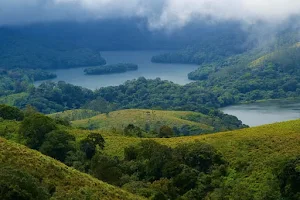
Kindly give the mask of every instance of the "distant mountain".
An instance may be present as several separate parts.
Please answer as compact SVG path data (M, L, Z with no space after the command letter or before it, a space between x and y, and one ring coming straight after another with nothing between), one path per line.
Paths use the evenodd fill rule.
M105 61L98 52L102 51L115 50L177 50L196 44L202 49L211 51L206 44L213 44L209 46L214 51L218 49L223 49L220 51L236 52L245 41L246 37L246 33L241 30L239 24L233 23L210 24L203 22L199 22L190 24L179 30L168 31L160 30L149 30L146 20L142 19L117 19L113 20L96 21L80 22L59 22L53 23L35 24L24 26L0 27L0 67L14 68L18 67L25 68L64 68L84 66L92 66L105 64ZM225 49L225 46L230 48Z

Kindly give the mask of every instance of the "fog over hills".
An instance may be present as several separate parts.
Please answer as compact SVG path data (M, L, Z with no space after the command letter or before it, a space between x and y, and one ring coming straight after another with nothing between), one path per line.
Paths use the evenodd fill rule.
M80 20L78 21L93 19L121 18L138 17L146 18L150 28L165 28L165 29L181 27L192 21L203 19L209 19L212 21L232 20L245 22L249 24L252 24L260 21L279 24L293 16L298 15L300 8L300 2L292 0L227 0L223 1L207 0L187 0L183 1L179 0L129 0L125 3L121 0L30 0L24 1L20 0L0 1L0 24L20 24L37 22L65 20Z

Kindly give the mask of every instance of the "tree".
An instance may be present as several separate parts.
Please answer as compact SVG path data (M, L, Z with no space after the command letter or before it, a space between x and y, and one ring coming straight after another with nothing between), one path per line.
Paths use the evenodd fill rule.
M125 135L129 136L133 136L142 137L142 132L141 128L138 127L133 125L134 124L130 124L124 128L124 131Z
M38 113L35 113L25 117L20 126L19 132L26 140L26 145L31 148L34 149L39 149L40 147L44 141L46 134L51 132L52 131L57 129L56 125L54 120L49 117L43 115Z
M105 140L104 139L100 134L96 133L90 133L87 138L83 139L80 143L80 149L85 153L87 158L90 159L94 156L96 152L97 146L101 149L104 149Z
M59 130L55 130L45 135L47 136L45 138L45 139L41 147L40 148L40 152L41 152L46 155L50 156L60 161L64 162L68 152L72 151L74 148L73 144L71 142L75 141L75 137L71 135L64 131Z
M15 120L19 121L23 120L24 116L24 113L19 109L18 108L6 105L0 105L0 117L7 120Z
M97 178L103 181L107 182L111 184L118 185L120 181L120 179L122 175L121 169L119 169L119 161L117 158L113 158L109 156L99 153L98 153L92 158L91 163L91 170L93 175Z
M172 149L164 145L162 145L152 140L143 140L138 146L125 148L124 155L126 161L136 162L137 169L139 169L138 172L132 172L138 174L138 178L144 179L148 181L152 181L157 180L161 178L164 170L164 166L171 160L171 157Z
M159 137L164 138L168 138L173 136L174 134L173 129L168 126L165 125L165 126L160 127L159 133Z
M188 166L193 168L201 172L203 172L208 173L213 166L216 165L220 165L225 164L225 162L222 158L222 155L212 146L208 144L199 142L193 142L195 143L183 144L182 144L175 148L175 155L179 162L181 162Z

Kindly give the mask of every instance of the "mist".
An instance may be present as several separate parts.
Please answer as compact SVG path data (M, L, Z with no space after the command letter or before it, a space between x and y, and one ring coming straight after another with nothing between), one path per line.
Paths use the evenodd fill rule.
M0 1L0 25L15 25L36 23L40 22L72 20L73 21L84 21L93 19L127 18L136 17L146 18L150 29L173 29L180 28L193 21L198 20L205 20L211 23L223 21L238 21L248 25L254 24L260 22L277 25L282 24L287 20L294 16L299 14L300 6L300 1L290 0L183 0L95 0L5 0Z

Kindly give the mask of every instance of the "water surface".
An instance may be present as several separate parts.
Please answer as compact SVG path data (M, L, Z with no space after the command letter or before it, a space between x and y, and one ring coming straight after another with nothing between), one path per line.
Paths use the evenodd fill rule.
M106 52L101 52L101 54L106 60L108 64L127 63L133 63L138 65L139 67L138 71L130 71L125 73L104 75L94 75L90 76L84 75L84 69L87 67L81 68L62 69L50 71L57 74L57 78L52 80L56 82L58 81L62 81L94 90L101 87L112 86L116 86L122 84L128 80L135 79L142 76L148 79L154 79L158 77L164 80L168 80L173 82L179 84L183 85L192 82L188 79L187 75L199 67L197 65L179 64L165 64L151 63L152 56L157 54L164 53L163 51L108 51ZM36 85L38 85L42 82L36 82Z
M256 126L278 122L286 121L300 118L300 101L293 101L284 100L280 101L270 101L258 103L244 104L226 107L221 109L226 113L238 117L245 124L252 126Z

